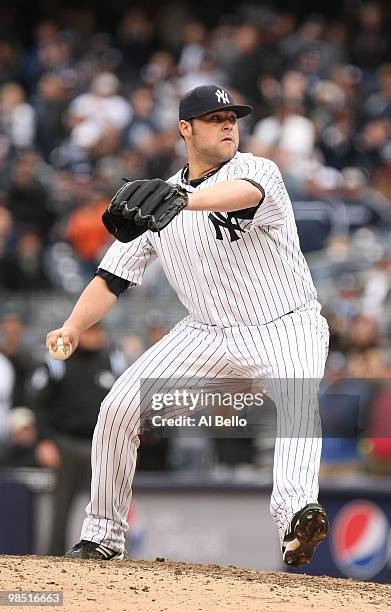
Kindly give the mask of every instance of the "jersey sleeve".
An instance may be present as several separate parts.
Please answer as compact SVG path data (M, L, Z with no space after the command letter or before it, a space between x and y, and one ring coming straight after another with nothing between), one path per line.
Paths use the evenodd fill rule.
M256 210L252 220L251 228L259 226L282 227L285 223L288 209L291 205L290 199L285 187L281 174L277 166L273 161L258 157L252 156L241 163L237 169L235 174L237 179L246 179L257 185L260 190L262 199Z
M126 280L132 285L141 285L144 273L148 265L158 257L148 237L146 232L138 238L129 243L125 244L117 241L113 243L104 256L98 267Z

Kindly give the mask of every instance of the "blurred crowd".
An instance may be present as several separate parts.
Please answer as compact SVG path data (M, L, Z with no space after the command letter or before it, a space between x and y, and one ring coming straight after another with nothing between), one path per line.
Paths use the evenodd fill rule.
M251 3L211 24L195 18L186 5L165 4L155 19L140 6L126 9L109 32L98 24L93 8L59 8L56 18L42 19L34 28L32 44L13 35L14 28L0 29L0 295L49 291L79 292L92 276L109 240L99 217L124 178L167 178L185 163L185 150L177 128L178 99L188 90L202 83L224 84L239 100L254 105L255 114L240 121L241 150L274 159L279 165L292 200L303 251L332 262L345 260L352 251L368 266L347 266L332 281L333 288L323 300L331 332L330 354L321 404L329 440L324 449L325 465L355 469L391 470L391 449L381 425L387 411L391 365L389 298L391 282L391 253L388 245L391 232L391 69L390 17L381 2L366 2L342 6L339 20L314 14L299 20L293 13ZM8 313L1 321L0 364L4 386L0 416L0 435L9 439L5 462L45 465L54 455L37 452L22 460L14 446L31 449L41 436L33 401L25 390L59 374L28 362L22 343L23 321ZM251 440L234 444L217 443L211 454L220 465L258 465L262 446ZM146 468L180 465L184 455L175 454L167 441L150 441L155 457L148 466L147 453L141 456ZM151 328L151 338L128 336L123 347L128 364L165 331L164 323ZM353 398L346 409L341 411L336 398ZM22 412L7 415L7 406L24 407ZM365 439L350 435L352 431L367 434Z
M345 243L359 227L370 226L381 232L390 228L391 108L391 60L387 18L380 4L373 2L360 4L354 12L347 9L339 21L313 14L300 21L292 14L250 4L241 14L223 16L214 26L195 20L185 6L177 11L168 3L154 20L140 6L126 9L111 32L100 31L93 9L61 9L56 19L43 20L34 27L32 45L12 37L10 30L0 36L0 288L15 291L56 287L74 291L78 277L89 278L109 240L100 221L101 212L123 178L170 177L184 162L184 146L177 132L177 103L182 94L200 83L225 84L239 99L255 106L254 115L241 122L242 148L278 161L293 200L305 253ZM59 242L70 244L75 265L63 267L54 246Z

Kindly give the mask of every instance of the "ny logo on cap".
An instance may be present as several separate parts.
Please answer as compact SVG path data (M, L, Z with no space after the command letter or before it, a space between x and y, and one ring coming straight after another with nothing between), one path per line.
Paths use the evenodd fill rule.
M226 91L222 90L216 90L215 95L217 96L218 102L222 102L226 104L229 104L230 102Z

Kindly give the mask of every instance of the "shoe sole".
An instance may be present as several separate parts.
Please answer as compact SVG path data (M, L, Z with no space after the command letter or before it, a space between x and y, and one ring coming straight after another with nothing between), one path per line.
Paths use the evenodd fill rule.
M80 553L74 554L70 552L65 554L65 558L74 558L86 560L99 560L105 561L118 560L125 560L129 558L126 550L121 553L118 553L112 557L105 559L103 557L99 557L93 556L89 553L84 551L80 551Z
M315 548L320 543L326 538L329 532L329 522L325 513L320 509L308 509L298 521L294 529L295 539L285 543L285 549L283 559L286 564L292 567L296 567L310 563L312 559Z
M96 558L98 557L91 556L91 554L87 552L82 551L79 558L82 559L86 560L86 559L102 561L116 561L123 560L128 558L127 554L125 552L119 553L111 557L106 559L102 557Z

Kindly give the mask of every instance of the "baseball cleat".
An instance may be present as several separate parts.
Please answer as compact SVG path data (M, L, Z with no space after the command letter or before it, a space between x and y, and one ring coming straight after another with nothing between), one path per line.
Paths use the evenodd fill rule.
M329 532L329 522L324 508L319 503L312 503L307 505L293 516L289 532L285 536L282 546L283 560L286 564L292 567L297 567L311 562L316 546L326 538Z
M82 540L75 545L72 549L66 552L65 557L74 558L100 560L106 561L109 560L122 560L127 558L126 550L119 552L114 551L106 547L105 545L85 540Z

